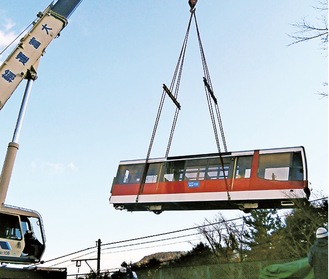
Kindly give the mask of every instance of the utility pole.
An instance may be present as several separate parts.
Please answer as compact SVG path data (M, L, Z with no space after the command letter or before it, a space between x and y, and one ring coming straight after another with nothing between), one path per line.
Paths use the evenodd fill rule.
M98 249L97 254L97 273L96 271L97 278L100 278L100 262L101 258L100 260L101 256L101 241L102 240L98 239L97 244Z
M99 279L101 278L100 273L100 269L101 251L101 241L99 238L97 242L96 240L97 252L97 258L85 259L79 259L71 260L72 262L76 262L76 268L77 266L79 271L79 269L82 261L86 263L94 275L96 275L96 278ZM97 262L97 264L96 273L93 269L89 264L88 261L93 261L96 260Z

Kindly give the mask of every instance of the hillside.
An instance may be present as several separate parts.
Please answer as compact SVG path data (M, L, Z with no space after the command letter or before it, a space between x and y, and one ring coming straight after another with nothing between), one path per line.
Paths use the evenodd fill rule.
M180 259L181 257L186 255L188 253L184 251L177 251L175 252L160 252L145 256L139 261L133 264L134 266L138 266L139 267L144 266L153 262L154 263L158 263L158 264L170 262Z

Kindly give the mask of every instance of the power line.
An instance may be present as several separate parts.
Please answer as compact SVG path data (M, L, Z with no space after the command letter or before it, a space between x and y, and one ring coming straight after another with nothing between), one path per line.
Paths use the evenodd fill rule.
M162 233L150 235L129 239L118 241L113 242L105 243L101 245L102 247L112 245L125 243L146 239L173 234L198 229L204 227L211 226L216 224L225 222L230 221L234 221L244 218L242 217L239 217L227 220L222 220L218 222L211 223L198 226L196 226L188 228L176 230ZM78 254L92 249L96 249L98 247L90 247L83 249L61 256L45 261L43 261L43 263L47 263L59 260L68 257L73 256ZM94 251L92 251L92 252L84 254L83 256L88 255L94 253ZM161 240L155 240L151 242L159 242L164 240L159 239ZM151 243L149 242L143 242L146 243ZM128 246L130 245L124 245L126 246L124 247ZM132 245L136 245L134 244L129 244ZM110 249L112 248L108 248L106 249ZM196 235L197 233L193 234ZM104 250L103 247L102 250ZM185 236L180 236L183 237Z
M180 233L215 225L226 222L232 222L236 221L241 220L245 217L249 217L247 216L234 218L226 220L222 220L215 222L210 223L177 230L171 231L139 237L117 241L101 244L101 247L126 243L153 238L160 237L172 234ZM137 243L133 243L117 246L115 247L101 248L102 251L111 250L122 248L147 244L166 241L181 238L193 236L200 234L199 232L185 235L177 236L168 238L158 239L150 241L146 241ZM92 254L97 252L95 251L91 251L82 255L76 255L90 250L98 248L95 246L83 249L61 256L42 262L44 263L48 263L52 262L69 257L71 257L70 259L57 263L51 266L55 266L72 260L73 255L75 259ZM328 200L328 196L310 201L310 203L315 203L322 200ZM137 249L129 249L128 251L135 250L139 250ZM147 249L145 248L138 248L141 249ZM160 244L156 246L161 246ZM122 252L121 250L117 252Z

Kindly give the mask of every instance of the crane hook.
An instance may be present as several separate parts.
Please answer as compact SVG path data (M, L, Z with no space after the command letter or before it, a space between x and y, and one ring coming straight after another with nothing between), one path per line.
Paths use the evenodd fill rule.
M188 3L191 9L190 8L191 13L194 9L197 2L197 0L189 0Z

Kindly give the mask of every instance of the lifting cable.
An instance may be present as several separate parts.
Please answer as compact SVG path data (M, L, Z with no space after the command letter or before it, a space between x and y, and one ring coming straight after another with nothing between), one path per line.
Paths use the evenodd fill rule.
M173 137L177 122L178 116L181 106L177 100L184 62L187 44L192 20L194 18L197 34L201 57L204 74L203 80L210 114L214 132L217 147L219 154L221 154L220 144L214 114L214 106L216 113L222 141L225 152L227 152L227 147L221 118L218 103L213 91L209 72L205 57L195 13L195 7L197 0L189 0L190 10L191 15L190 16L188 25L179 57L169 89L164 83L163 86L163 90L157 114L145 162L145 165L138 193L136 197L136 203L143 190L148 169L148 162L154 141L160 118L166 95L168 95L176 106L175 114L173 120L171 130L165 155L166 160L168 157ZM220 159L222 167L227 193L228 200L230 200L228 185L222 156L220 155ZM213 106L211 100L213 100Z
M210 98L213 100L214 105L217 117L217 119L220 130L221 137L225 153L226 151L227 153L227 147L225 138L224 131L217 99L214 94L212 87L211 79L210 76L206 60L205 55L202 44L199 30L195 13L193 13L196 28L199 45L202 63L204 74L203 80L205 87L205 92L206 92L209 109L211 116L217 146L219 153L221 152L215 120L213 112L213 107Z
M189 35L192 17L192 11L191 14L189 21L187 30L184 39L182 48L179 57L174 74L170 87L170 89L174 88L175 85L175 90L174 97L177 99L182 73L184 63L187 44ZM170 134L166 151L165 156L165 158L167 158L169 154L170 149L177 121L180 108L176 106L175 114L174 117Z
M175 69L171 83L169 88L163 83L163 90L158 110L150 142L148 149L147 155L145 161L145 165L138 193L136 198L136 202L138 202L139 195L141 194L143 190L148 169L148 162L151 152L159 122L164 103L166 95L168 95L176 106L176 108L171 130L166 151L165 158L167 158L169 154L171 144L178 117L179 112L181 108L181 106L177 100L183 67L188 39L192 18L192 11L189 21L188 26L178 60ZM174 90L174 94L172 93Z
M227 146L222 122L219 108L218 103L213 90L210 76L203 48L200 34L195 13L193 11L193 15L199 44L199 46L204 74L203 80L206 96L207 101L210 115L213 127L214 134L217 147L218 151L224 179L225 183L227 198L229 200L231 200L227 178L227 176L225 173L225 166L221 152L220 144L218 136L217 128L213 110L214 110L213 105L215 108L216 114L221 136L222 141L224 149L224 152L227 152ZM213 100L213 102L210 101Z
M154 126L151 139L149 146L147 155L147 159L149 158L158 126L166 95L170 97L176 106L176 109L172 125L171 132L169 138L168 145L166 150L165 157L166 158L168 157L171 144L178 116L181 106L177 100L183 68L186 50L188 39L191 23L192 17L192 13L189 20L188 28L185 35L183 43L177 63L175 69L171 83L169 88L163 83L163 91Z

